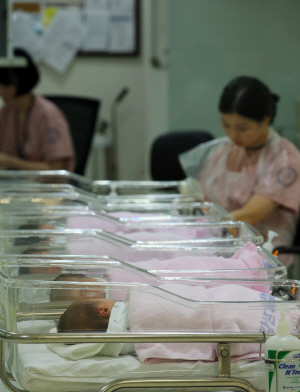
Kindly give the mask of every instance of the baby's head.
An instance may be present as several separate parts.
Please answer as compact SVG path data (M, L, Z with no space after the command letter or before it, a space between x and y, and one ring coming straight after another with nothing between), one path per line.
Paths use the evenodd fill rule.
M51 266L47 267L43 266L44 267L20 267L19 272L20 275L27 274L36 274L40 273L49 274L57 274L61 273L61 267L55 267ZM40 250L37 248L29 248L22 253L25 254L29 254L34 256L32 256L33 259L37 257L34 255L51 254L52 254L50 251L46 250Z
M84 288L74 285L74 287L66 289L52 289L50 297L50 301L73 301L87 299L100 299L105 298L105 293L102 287L96 288L92 290ZM98 282L96 280L87 276L83 274L62 274L55 278L54 281L77 282Z
M17 246L22 246L27 245L29 246L37 244L50 243L52 238L40 236L30 236L28 237L18 237L14 239L14 245ZM25 224L18 226L18 230L26 232L26 231L37 230L46 230L55 229L55 227L51 224L49 224L45 223L47 224Z
M75 302L67 308L60 318L57 327L57 332L73 332L96 331L106 331L108 326L109 318L113 307L115 303L112 299L96 299L80 300Z

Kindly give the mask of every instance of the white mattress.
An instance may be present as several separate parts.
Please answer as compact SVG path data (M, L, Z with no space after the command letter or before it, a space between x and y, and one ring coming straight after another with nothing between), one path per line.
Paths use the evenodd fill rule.
M146 365L140 362L136 357L128 356L122 356L117 358L97 357L75 361L65 359L52 352L43 344L34 344L20 345L18 347L18 352L13 368L13 374L22 387L29 391L36 392L53 392L54 390L58 392L79 391L99 391L100 388L109 382L118 379L150 377L186 377L217 376L218 370L218 363L188 362L174 362ZM231 365L231 375L233 376L245 378L259 388L264 389L264 361L247 362L242 361Z

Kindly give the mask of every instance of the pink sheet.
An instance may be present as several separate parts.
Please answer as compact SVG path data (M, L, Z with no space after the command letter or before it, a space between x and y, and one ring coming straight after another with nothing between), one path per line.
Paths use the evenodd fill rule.
M280 317L279 313L272 305L272 301L281 301L270 295L237 285L228 285L207 289L201 286L194 287L177 284L166 284L161 287L178 295L183 296L199 301L241 301L241 304L220 304L209 302L190 306L179 298L170 301L171 297L167 294L159 296L141 292L131 292L129 301L130 309L130 314L129 318L132 332L190 331L199 332L231 332L258 333L264 331L274 333ZM145 363L151 363L164 361L197 360L213 361L217 360L217 345L212 343L207 344L203 343L170 344L158 343L146 344L136 344L136 351L140 360ZM230 349L234 360L247 359L257 359L259 354L259 344L233 344ZM300 318L300 313L297 309L287 313L286 318L290 325L291 332L296 333ZM243 301L269 301L270 305L255 305L243 304Z
M68 217L67 220L67 228L72 229L99 229L114 233L121 230L123 228L122 227L118 222L114 223L113 221L109 221L98 217L97 216L85 217L75 216L77 217Z
M143 269L152 270L152 273L159 276L194 277L203 278L210 271L220 270L214 273L210 273L210 277L214 277L220 279L224 278L231 279L267 279L267 273L263 266L263 262L261 256L257 253L257 248L254 244L249 242L240 250L230 258L208 256L204 257L194 256L183 256L165 260L159 260L154 258L150 260L132 263L131 264ZM110 281L130 283L135 279L135 282L148 283L148 280L139 275L134 275L130 272L119 269L114 270L109 270L107 274ZM261 285L253 283L253 290L263 291L264 289ZM175 273L167 273L173 270L178 271ZM188 283L193 285L193 282Z
M123 225L120 223L106 220L97 216L77 216L73 217L68 217L66 226L70 229L99 229L107 231L129 239L144 241L157 241L180 240L185 240L191 238L209 238L213 236L220 237L221 235L221 230L217 229L213 230L203 229L199 227L194 228L188 227L180 227L176 228L171 226L154 228L135 228ZM126 217L126 213L120 216Z
M143 292L131 292L129 302L129 319L132 332L174 332L178 331L191 332L200 330L210 332L212 331L212 325L209 306L206 310L193 309L182 305L178 305L163 298L152 294L150 289L150 294ZM215 361L215 344L175 343L144 343L142 344L136 344L136 351L141 362L150 363L169 361L196 360ZM207 292L205 288L201 287L193 287L193 291L189 293L192 297L203 299L203 301L208 300ZM166 290L180 291L181 296L185 291L185 287L177 285L170 286L166 285ZM161 293L167 297L168 293Z
M217 257L211 256L200 257L196 255L191 250L191 255L181 256L164 260L155 259L156 251L151 252L154 258L143 261L139 261L145 257L144 251L132 250L127 246L119 247L105 240L97 238L70 239L67 245L67 254L92 255L106 255L147 270L153 270L153 274L161 276L175 276L184 278L189 276L202 278L209 273L211 277L231 279L267 279L267 272L263 265L263 260L257 251L257 247L252 243L248 243L230 258ZM132 282L149 283L149 280L141 275L134 275L130 272L120 269L114 269L107 272L109 280L115 282L131 283ZM258 283L254 282L252 288L259 291L265 290ZM164 271L177 270L176 274L165 272ZM214 275L211 271L219 270ZM162 253L158 249L157 254Z
M115 233L123 229L126 233L135 232L136 229L125 228L123 225L118 223L118 221L114 222L113 219L109 220L110 217L121 218L121 217L128 218L139 216L152 216L156 214L149 214L135 213L124 211L117 211L119 212L110 213L102 212L104 218L97 216L92 216L88 217L84 216L75 216L67 218L67 228L72 229L99 229L107 231L113 233ZM104 219L107 214L108 220Z

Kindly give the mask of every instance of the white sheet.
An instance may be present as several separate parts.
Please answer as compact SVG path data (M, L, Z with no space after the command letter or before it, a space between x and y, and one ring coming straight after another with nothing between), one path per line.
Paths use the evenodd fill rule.
M218 363L187 362L175 363L163 363L147 365L141 363L136 357L128 356L122 356L117 358L97 357L75 361L65 359L60 357L51 351L43 344L29 345L19 345L17 361L13 373L16 378L22 387L32 392L53 392L54 390L58 392L81 391L97 391L106 384L111 381L121 378L164 377L186 377L217 376L218 370ZM231 367L231 375L247 379L260 389L264 389L264 361L257 361L255 362L245 362L233 363Z

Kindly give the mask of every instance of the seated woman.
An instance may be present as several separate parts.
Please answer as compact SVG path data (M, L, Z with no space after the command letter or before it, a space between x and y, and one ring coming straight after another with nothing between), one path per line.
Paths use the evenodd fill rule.
M198 179L206 200L220 205L233 214L233 219L244 221L252 225L267 239L268 229L277 232L278 236L274 241L274 245L290 245L294 237L300 202L300 153L292 143L275 132L271 126L276 115L278 96L272 93L264 83L253 77L241 76L232 80L225 86L219 101L219 109L221 116L221 123L227 137L214 140L200 145L191 150L180 155L179 159L186 174L191 177ZM292 257L280 256L281 261L288 267L292 262Z
M75 157L73 145L68 123L62 111L50 101L39 95L35 95L32 91L39 81L39 72L29 55L24 50L15 49L15 56L26 57L27 65L23 67L0 68L0 96L3 100L5 105L0 110L0 169L39 170L58 170L63 169L73 171Z

